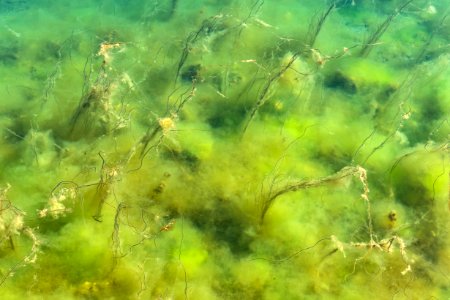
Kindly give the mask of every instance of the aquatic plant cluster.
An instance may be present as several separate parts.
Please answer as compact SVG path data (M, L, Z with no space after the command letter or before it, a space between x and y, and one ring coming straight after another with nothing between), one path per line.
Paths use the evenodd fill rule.
M0 299L447 299L450 295L450 264L449 139L450 91L449 12L445 1L411 0L271 1L265 0L132 1L112 0L50 1L0 0L1 29L0 60Z

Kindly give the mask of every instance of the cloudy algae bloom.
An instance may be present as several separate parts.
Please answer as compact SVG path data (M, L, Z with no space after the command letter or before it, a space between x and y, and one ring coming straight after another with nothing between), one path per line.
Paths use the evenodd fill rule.
M450 70L450 13L447 0L318 0L149 0L145 1L105 0L0 0L0 299L101 299L450 299L450 202L449 198Z

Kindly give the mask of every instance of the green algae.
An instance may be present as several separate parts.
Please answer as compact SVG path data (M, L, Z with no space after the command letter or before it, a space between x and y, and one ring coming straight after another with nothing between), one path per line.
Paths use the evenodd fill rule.
M448 118L450 111L448 24L444 4L415 1L398 13L403 1L340 1L333 3L282 1L179 1L131 3L123 1L34 2L28 1L1 1L0 94L0 291L1 299L359 299L363 298L398 299L448 298L450 291L448 272L450 268ZM397 9L395 17L362 57L361 52L370 35Z

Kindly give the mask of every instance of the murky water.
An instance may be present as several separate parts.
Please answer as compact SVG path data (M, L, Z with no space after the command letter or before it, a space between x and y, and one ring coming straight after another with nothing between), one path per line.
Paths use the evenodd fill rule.
M447 1L262 1L167 0L161 1L54 1L0 0L0 299L447 299L450 295L450 221L448 144L450 129L449 13Z

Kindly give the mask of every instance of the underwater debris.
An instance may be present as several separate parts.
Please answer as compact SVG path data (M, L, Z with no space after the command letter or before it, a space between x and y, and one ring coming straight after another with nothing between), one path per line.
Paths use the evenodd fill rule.
M262 224L265 216L269 209L277 198L282 195L289 192L294 192L298 190L311 188L320 186L328 184L332 182L336 182L345 178L353 175L358 174L363 170L361 167L344 167L339 171L334 174L324 177L317 179L305 180L301 180L293 181L280 187L270 186L268 193L262 196L262 198L260 201L261 208L259 220Z
M174 121L182 110L185 104L191 100L195 95L196 88L195 86L195 82L193 82L191 88L186 90L179 95L178 94L178 98L171 108L169 106L167 109L167 114L170 115L162 118L158 118L153 124L152 126L148 127L146 134L141 138L137 144L132 147L127 156L128 163L135 155L136 151L140 152L139 153L140 165L144 157L148 154L151 149L156 149L161 144L163 140L166 136L168 132L175 128ZM150 144L158 135L158 138L156 144L149 146Z
M35 231L26 225L24 217L25 218L26 213L13 205L7 197L7 194L11 187L8 183L5 188L0 188L0 255L3 256L9 252L17 252L14 256L15 261L12 265L4 264L6 265L0 264L0 287L4 284L7 279L13 277L18 270L36 262L40 249L41 242L36 235ZM20 248L16 246L15 237L20 238ZM28 245L25 246L26 240L28 240ZM24 241L23 237L27 237Z
M57 219L66 215L67 214L72 212L72 208L66 206L68 201L74 201L77 197L78 191L76 190L80 187L78 185L72 182L60 182L54 189L51 194L51 196L48 201L47 207L43 209L38 211L38 216L41 218L45 217L49 215L53 218ZM73 206L73 203L70 204Z
M332 12L336 7L336 3L333 1L325 10L324 12L311 20L309 26L305 44L306 49L313 49L317 38L325 22Z
M378 42L381 37L386 31L389 27L391 23L402 11L404 9L410 4L411 4L413 0L410 0L406 1L397 8L395 9L393 13L388 16L368 37L363 43L363 45L359 53L359 55L364 57L368 55L372 49Z
M287 62L287 63L282 65L278 71L277 71L267 79L262 87L260 92L259 92L257 100L253 106L248 114L247 120L245 122L242 131L242 135L244 135L248 127L254 118L257 112L265 103L271 87L278 79L282 77L284 73L286 73L289 68L294 64L298 57L300 53L298 52L293 54Z
M188 58L191 51L195 44L202 38L206 37L215 31L220 22L223 17L222 15L217 15L204 20L201 25L199 29L196 31L191 32L186 39L184 45L183 51L178 63L175 79L175 86L180 75L182 69L185 63Z
M106 73L105 64L102 63L94 83L90 83L92 74L92 65L87 70L88 64L92 64L92 59L93 58L87 58L84 70L84 76L85 80L83 90L83 94L79 102L78 107L71 117L69 136L88 136L88 133L96 135L103 133L104 129L102 125L102 114L104 114L108 106L111 83ZM77 130L83 133L76 133L75 128L82 126ZM99 128L95 128L95 125L102 126ZM95 132L99 130L101 132Z
M42 298L75 299L267 299L328 298L445 298L448 293L449 245L448 240L448 182L448 69L446 19L442 19L442 3L359 1L277 1L151 1L134 3L120 0L99 3L37 2L27 11L4 17L4 34L7 38L0 48L17 45L16 57L0 62L2 81L0 113L0 187L13 186L0 204L0 282L4 299ZM380 40L390 42L387 51L368 57ZM411 3L400 12L407 17L394 18L392 8ZM10 266L36 261L36 267L14 269ZM46 246L41 254L37 250L41 234ZM365 41L367 25L378 23Z

